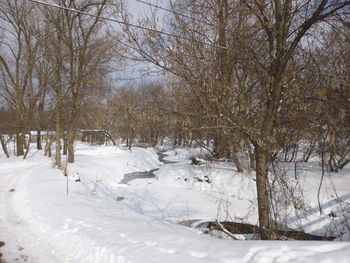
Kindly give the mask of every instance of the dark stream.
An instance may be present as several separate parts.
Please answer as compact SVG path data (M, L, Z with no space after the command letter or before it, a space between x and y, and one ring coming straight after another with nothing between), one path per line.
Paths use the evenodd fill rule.
M154 172L160 169L158 169L157 167L157 169L153 169L149 171L143 172L136 172L125 174L123 179L119 182L122 184L127 184L131 181L135 179L142 179L151 178L155 178Z
M158 157L158 160L164 164L170 164L175 163L177 162L165 160L165 158L169 155L167 155L162 152L158 151L157 153Z
M136 179L140 179L155 178L155 176L154 172L160 169L158 168L143 172L136 172L125 174L123 179L119 182L122 184L127 184L131 181ZM157 152L158 158L158 160L164 164L169 164L174 163L176 162L166 160L163 158L167 157L167 155L159 151Z

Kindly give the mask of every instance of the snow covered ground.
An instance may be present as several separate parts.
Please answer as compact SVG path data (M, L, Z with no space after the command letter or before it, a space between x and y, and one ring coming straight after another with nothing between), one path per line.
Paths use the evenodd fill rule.
M286 204L284 222L290 227L302 229L310 233L327 235L337 233L340 241L327 242L305 241L240 241L218 238L203 234L200 230L185 227L178 224L182 220L198 219L203 220L233 220L239 222L257 223L254 176L250 174L238 174L230 163L216 163L191 166L189 157L200 154L200 149L175 149L167 152L166 159L175 163L163 164L159 161L155 149L134 148L130 151L121 147L103 146L90 146L78 142L77 147L76 163L68 167L68 196L67 192L67 180L61 171L53 168L52 161L37 151L32 151L26 160L14 157L7 159L0 155L0 240L6 243L0 250L6 263L22 262L43 263L67 262L136 263L183 263L286 262L350 262L349 222L346 217L350 209L350 172L349 167L338 174L325 178L321 191L322 216L320 214L317 201L317 191L319 184L318 170L309 166L302 167L298 180L304 193L299 210L290 209L290 205ZM146 171L159 168L155 173L155 178L137 179L125 184L120 183L125 174L141 171ZM335 199L342 199L340 206ZM78 177L81 182L75 182Z

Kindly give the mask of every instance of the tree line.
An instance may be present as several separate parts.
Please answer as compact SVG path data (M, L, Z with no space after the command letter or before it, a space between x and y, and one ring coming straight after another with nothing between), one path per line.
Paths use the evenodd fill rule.
M97 17L93 18L69 11L69 9L57 9L22 0L18 1L6 0L0 3L1 35L1 52L0 57L1 87L2 112L7 120L2 126L2 132L10 131L16 135L16 156L25 156L24 147L25 134L34 129L38 131L38 137L37 148L41 149L40 133L44 128L44 121L50 120L50 128L56 131L55 139L56 151L55 157L57 167L61 167L61 147L66 155L68 153L68 162L74 162L74 141L76 134L80 108L90 97L97 96L110 85L106 79L117 57L115 53L116 46L113 46L104 24ZM119 8L107 0L93 1L67 1L61 0L55 2L62 7L78 9L97 15L115 12ZM61 138L64 142L64 147L61 146ZM5 113L11 110L11 116Z

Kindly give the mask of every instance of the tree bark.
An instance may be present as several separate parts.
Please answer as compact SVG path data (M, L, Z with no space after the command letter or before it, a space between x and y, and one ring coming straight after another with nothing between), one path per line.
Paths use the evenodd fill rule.
M62 167L61 158L61 135L62 131L61 122L61 99L59 98L57 98L56 115L56 122L55 126L56 130L56 142L55 159L56 165L59 169Z
M260 229L261 239L265 240L269 240L271 236L270 230L269 207L269 201L267 188L268 180L268 162L267 158L268 154L268 151L266 147L262 147L256 143L255 147L256 169L256 181L257 191L258 203L259 223Z
M7 147L6 143L3 137L4 136L0 134L0 139L2 147L3 150L7 158L8 158L10 157Z
M63 138L63 155L67 155L67 137L65 131L62 136Z
M27 159L26 158L30 150L31 138L31 134L29 131L29 135L28 142L26 145L26 149L25 153L23 157L23 159Z
M46 91L46 87L43 87L41 84L41 93L40 100L38 108L38 112L37 127L37 149L40 150L42 149L41 132L42 128L42 124L44 112L44 106ZM45 84L46 86L46 81Z
M42 150L41 134L41 131L38 127L37 132L37 148L38 150Z
M76 131L75 124L76 126L77 103L76 105L76 99L72 98L72 106L68 123L67 140L68 159L68 163L74 163L75 159L74 152L74 143Z
M74 140L75 134L74 127L71 125L69 125L67 136L67 141L68 159L68 163L74 163L75 159L74 152Z
M54 140L49 138L46 138L45 151L44 156L48 155L48 157L51 157L52 155L51 146Z
M230 146L230 156L233 162L236 166L237 170L237 172L241 173L244 172L243 166L242 165L238 157L237 152L234 146Z
M24 132L20 132L16 134L16 142L17 140L16 149L17 155L15 156L23 156L24 154L24 146L25 136Z

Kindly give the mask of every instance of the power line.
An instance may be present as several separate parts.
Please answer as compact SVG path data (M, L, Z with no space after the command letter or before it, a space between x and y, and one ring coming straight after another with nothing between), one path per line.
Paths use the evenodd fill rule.
M220 46L204 42L174 34L168 32L150 28L139 25L137 25L119 20L103 16L93 14L75 9L62 6L55 4L45 2L37 0L27 0L34 3L65 10L93 17L98 18L109 21L118 23L124 25L148 31L155 33L172 37L189 41L195 41L202 44L213 47L224 49L229 49L226 47Z
M182 13L180 13L174 10L168 9L158 5L151 3L140 0L134 0L141 3L147 5L154 7L158 9L160 9L174 14L180 16L187 18L188 18L197 22L205 24L210 26L214 26L213 24L200 20L190 16L186 15Z

